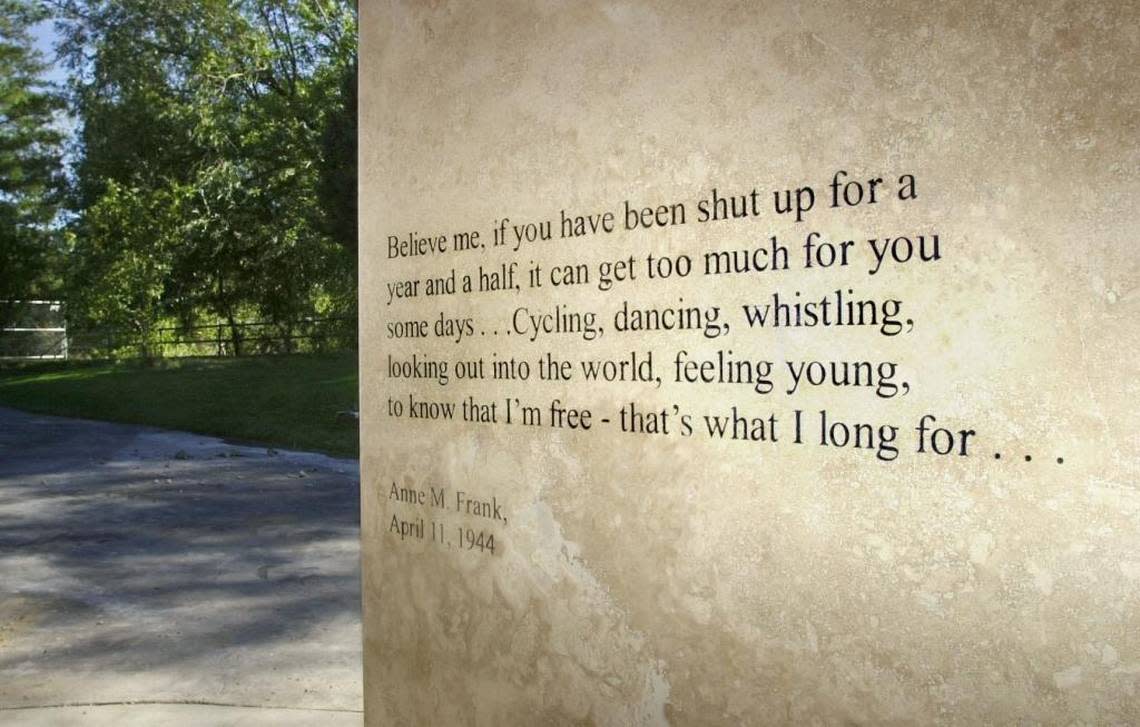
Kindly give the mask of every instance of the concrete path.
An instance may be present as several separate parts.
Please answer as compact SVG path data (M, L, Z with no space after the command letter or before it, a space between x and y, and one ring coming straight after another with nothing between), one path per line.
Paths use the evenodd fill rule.
M358 549L359 475L356 461L231 445L217 439L137 427L32 415L0 408L0 725L360 725L362 697Z

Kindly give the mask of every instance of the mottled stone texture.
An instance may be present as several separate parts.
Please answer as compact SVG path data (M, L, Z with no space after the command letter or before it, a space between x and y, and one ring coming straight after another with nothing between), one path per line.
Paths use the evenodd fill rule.
M485 2L362 2L361 7L361 326L366 720L369 725L1140 724L1140 405L1140 275L1137 238L1140 11L1134 2ZM702 412L736 405L758 415L796 408L903 425L902 444L922 414L978 432L969 458L905 455L888 464L860 451L621 434L615 427L587 432L392 419L385 401L410 394L434 399L560 400L612 417L629 400ZM559 263L749 247L777 233L795 250L810 229L835 239L938 232L944 259L867 275L864 256L849 268L631 284L604 294L591 287L387 302L386 282L505 261ZM760 218L546 242L512 255L489 250L444 257L387 260L386 236L478 230L489 241L494 220L558 219L559 209L584 213L698 198L714 187L726 193L826 184L838 168L857 178L916 174L919 198L844 211L818 205L801 224L766 211ZM680 348L706 355L722 347L750 357L895 360L913 388L909 395L884 402L863 390L757 395L745 387L672 384L671 353ZM611 385L401 382L386 378L386 355L451 357L617 355L635 349L659 352L664 385ZM689 333L583 341L555 335L532 345L491 335L519 305L548 310L558 303L608 314L624 300L664 306L683 298L732 310L733 333L717 342ZM756 333L737 326L740 305L772 294L850 288L866 295L899 296L917 325L909 336L822 329ZM389 497L391 484L415 490L443 486L499 499L507 518L494 557L434 547L390 533L390 518L418 511ZM389 341L386 321L438 315L476 317L475 341Z

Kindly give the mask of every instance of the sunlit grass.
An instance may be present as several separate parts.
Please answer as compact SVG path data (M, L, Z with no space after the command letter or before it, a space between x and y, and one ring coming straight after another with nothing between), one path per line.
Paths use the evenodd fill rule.
M40 413L150 425L293 449L321 451L343 456L357 456L357 428L337 413L357 408L357 361L355 353L227 359L184 359L159 362L150 366L139 364L46 364L0 369L0 405Z

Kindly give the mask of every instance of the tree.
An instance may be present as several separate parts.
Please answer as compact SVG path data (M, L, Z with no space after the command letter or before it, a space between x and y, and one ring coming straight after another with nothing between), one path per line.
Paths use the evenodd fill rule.
M55 127L55 113L64 107L59 92L42 79L46 66L32 44L31 27L46 17L41 7L25 0L0 0L0 301L52 296L59 291L54 264L61 254L62 235L54 224L58 213L62 186L61 161L62 134Z
M83 241L83 262L72 272L70 304L93 320L133 334L141 354L148 359L155 355L156 324L162 316L163 300L166 282L171 270L169 250L179 242L172 234L177 230L183 199L178 189L146 189L125 187L112 180L96 203L86 210Z
M118 296L113 299L137 306L139 315L173 317L187 326L204 317L229 323L233 351L245 350L238 321L251 316L281 323L355 305L355 253L329 210L347 183L328 185L330 154L341 154L332 163L342 163L344 142L331 127L344 121L344 80L355 65L355 7L344 0L169 0L158 4L145 0L58 0L56 7L65 24L65 49L77 74L73 92L75 110L82 120L81 155L76 170L78 211L76 256L71 287L77 291L113 268L123 269L153 253L160 263L147 271L162 271L159 285L143 284L151 297ZM91 321L106 321L111 310L80 294L81 312ZM169 205L170 213L139 218L136 207L157 201Z
M325 228L335 241L347 248L355 259L357 248L358 216L357 177L357 64L353 62L342 67L338 98L328 101L332 105L322 140L323 153L319 193L325 217Z

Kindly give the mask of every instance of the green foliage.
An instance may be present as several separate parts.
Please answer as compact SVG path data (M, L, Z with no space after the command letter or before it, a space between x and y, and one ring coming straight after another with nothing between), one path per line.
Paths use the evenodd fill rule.
M340 85L340 97L329 102L335 104L331 111L322 141L324 156L319 192L325 216L325 230L339 243L346 246L354 258L357 251L358 208L357 201L357 64L343 67Z
M173 316L188 326L202 319L238 322L243 316L281 322L319 313L355 311L355 229L328 223L341 215L342 197L353 186L344 176L345 134L346 77L355 74L355 4L343 0L61 0L55 5L66 37L63 47L76 74L73 86L74 108L82 121L81 154L76 170L77 242L69 279L73 315L91 324L125 324L141 334L164 316ZM242 351L239 327L232 325L233 351Z
M162 187L156 189L128 188L110 179L105 190L87 210L84 221L84 234L78 238L75 254L82 262L82 274L88 277L84 285L73 285L70 304L99 322L124 328L136 334L145 342L152 336L155 325L161 316L165 283L171 272L170 251L180 243L176 233L180 221L186 189Z
M0 301L54 296L58 283L51 277L52 265L59 257L64 237L52 224L57 215L61 185L60 134L54 125L55 114L64 106L60 94L41 79L46 66L32 44L30 28L45 17L41 8L24 0L0 0Z

